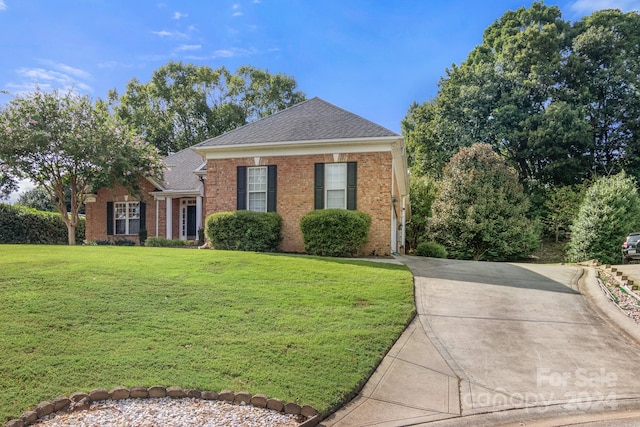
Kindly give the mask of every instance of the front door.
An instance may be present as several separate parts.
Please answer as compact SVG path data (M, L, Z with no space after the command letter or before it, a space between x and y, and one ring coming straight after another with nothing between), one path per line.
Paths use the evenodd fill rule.
M196 199L182 199L181 204L181 212L180 216L181 226L180 238L183 240L197 240L196 215Z
M191 206L191 205L187 207L187 216L186 220L187 230L187 240L197 240L196 225L196 206Z

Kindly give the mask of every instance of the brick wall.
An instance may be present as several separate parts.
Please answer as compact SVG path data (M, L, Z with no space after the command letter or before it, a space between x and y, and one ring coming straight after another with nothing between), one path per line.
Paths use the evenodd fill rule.
M131 201L140 200L140 197L131 196L125 188L117 184L114 188L102 188L96 193L97 197L95 202L86 203L86 240L91 241L95 240L124 238L138 242L139 240L139 235L113 235L109 236L107 233L107 202L124 202L126 196ZM140 183L146 204L146 220L145 224L149 237L155 236L156 203L149 193L155 189L153 185L145 179L142 179ZM161 232L160 236L164 237L165 230L164 225L164 203L160 203Z
M210 159L207 164L206 194L205 209L206 215L217 212L237 210L236 182L237 166L256 166L277 165L277 212L283 217L283 241L280 248L286 252L304 252L304 247L299 222L302 216L314 209L314 163L334 163L334 155L308 155L306 156L279 156L261 157L256 165L254 158ZM370 214L372 222L368 243L363 248L362 255L390 255L391 215L392 156L390 152L377 152L375 153L360 153L340 154L337 163L357 161L357 210Z

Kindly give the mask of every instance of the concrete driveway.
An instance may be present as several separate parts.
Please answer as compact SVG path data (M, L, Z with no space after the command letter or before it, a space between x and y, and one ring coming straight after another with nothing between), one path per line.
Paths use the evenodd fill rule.
M349 426L464 425L569 425L604 420L636 419L640 414L640 346L613 322L595 310L581 293L588 286L598 286L593 270L574 266L495 263L400 257L401 261L411 268L415 277L417 316L386 357L359 395L350 403L323 422L325 426L345 427Z

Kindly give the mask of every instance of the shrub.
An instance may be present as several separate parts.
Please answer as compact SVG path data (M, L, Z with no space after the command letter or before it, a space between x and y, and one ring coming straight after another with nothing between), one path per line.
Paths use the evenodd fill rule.
M640 196L637 191L635 179L622 172L614 176L599 178L588 188L571 229L572 233L569 244L568 253L569 260L578 262L592 259L596 259L601 263L615 263L620 261L621 252L620 245L627 234L640 228Z
M133 240L128 239L124 238L120 238L112 241L113 245L118 246L135 246L136 244L137 243Z
M303 236L305 251L311 255L341 257L347 257L359 255L362 246L367 241L371 222L370 216L362 212L339 209L327 209L325 210L314 210L303 216L300 222L300 226Z
M182 240L178 239L169 239L157 237L153 237L151 238L147 238L144 245L148 247L178 247L192 245L193 241Z
M281 239L282 218L276 212L257 212L242 210L240 211L215 213L206 218L205 233L214 249L268 252L276 251Z
M95 246L112 245L112 241L108 239L99 239L89 242L89 245Z
M448 254L446 248L442 245L435 242L430 241L428 242L424 242L419 244L416 249L416 255L419 256L437 258L447 258Z
M466 259L500 261L525 258L538 247L540 239L539 223L528 218L530 203L518 179L517 172L507 164L503 158L496 154L488 144L475 144L470 147L462 148L453 156L445 168L438 195L432 206L433 215L429 221L428 226L432 239L447 248L449 256L455 259Z
M6 204L0 204L0 243L21 244L68 244L68 235L67 228L59 214L51 212L38 211L34 209L21 206L13 206ZM82 218L76 228L76 241L81 243L84 239L85 229L85 222Z

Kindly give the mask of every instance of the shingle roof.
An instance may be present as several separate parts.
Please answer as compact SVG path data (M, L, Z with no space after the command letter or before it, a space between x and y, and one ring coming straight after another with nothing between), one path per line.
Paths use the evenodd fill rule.
M308 141L389 137L399 136L392 131L316 97L295 105L279 112L198 144L193 147L231 146L245 144L254 144L274 142Z
M163 158L163 162L167 166L165 169L162 183L166 190L183 191L188 191L200 189L199 177L193 173L198 167L202 165L203 161L201 156L189 148L187 148Z

